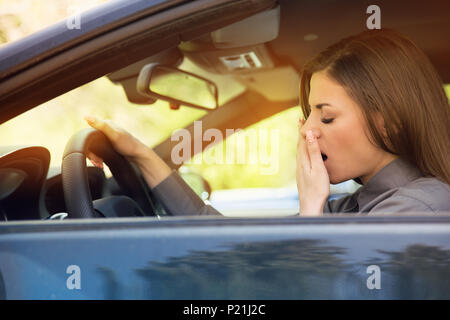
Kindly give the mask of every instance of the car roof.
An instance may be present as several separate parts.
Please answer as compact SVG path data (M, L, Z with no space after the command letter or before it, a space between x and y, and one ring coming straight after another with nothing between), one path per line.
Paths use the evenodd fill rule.
M82 13L82 28L68 28L66 19L56 23L38 32L7 45L2 48L0 58L0 80L5 79L13 74L22 70L50 56L74 46L95 37L112 28L118 28L130 22L155 13L165 9L170 6L177 5L188 0L162 0L140 1L117 0L104 3L88 11Z

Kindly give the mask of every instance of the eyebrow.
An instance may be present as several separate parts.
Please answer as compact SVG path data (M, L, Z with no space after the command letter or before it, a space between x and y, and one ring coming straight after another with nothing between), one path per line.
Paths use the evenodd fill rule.
M316 108L320 110L321 110L323 106L327 106L331 107L333 106L327 103L320 103L322 104L318 104L314 106Z

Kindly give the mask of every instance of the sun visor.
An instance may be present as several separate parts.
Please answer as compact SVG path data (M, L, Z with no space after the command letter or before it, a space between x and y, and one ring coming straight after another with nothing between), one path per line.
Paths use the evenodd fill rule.
M211 33L211 38L214 46L219 49L251 46L271 41L278 37L280 22L280 8L279 5L270 10L261 12L250 17L225 27Z

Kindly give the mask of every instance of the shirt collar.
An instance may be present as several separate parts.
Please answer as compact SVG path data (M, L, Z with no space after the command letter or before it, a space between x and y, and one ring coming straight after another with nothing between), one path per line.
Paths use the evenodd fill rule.
M422 176L420 172L417 168L401 158L396 158L381 169L364 185L358 190L357 202L360 209L381 194L389 190L401 187Z

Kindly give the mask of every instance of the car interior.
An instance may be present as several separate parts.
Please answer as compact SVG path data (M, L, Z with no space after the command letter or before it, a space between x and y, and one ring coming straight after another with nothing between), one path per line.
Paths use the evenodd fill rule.
M204 128L216 128L225 134L227 128L245 128L282 111L298 105L299 74L304 63L330 44L344 37L364 30L368 1L348 1L336 3L330 0L315 1L264 0L260 1L232 1L220 8L206 8L198 14L198 4L187 5L183 13L169 9L164 23L144 17L101 34L90 30L58 47L43 52L33 59L29 52L34 50L31 44L28 49L24 41L4 50L0 66L0 124L44 102L94 79L105 76L112 82L121 86L128 100L136 105L152 105L156 99L139 91L139 78L143 67L154 64L178 69L186 59L190 61L191 69L186 71L218 84L219 100L221 96L221 83L229 81L240 85L244 90L202 117ZM73 136L66 147L62 168L50 168L50 152L43 146L8 146L0 148L0 220L57 220L71 218L162 216L169 215L153 196L137 170L113 150L109 144L90 129ZM450 67L448 39L450 3L441 2L435 6L427 2L383 1L383 26L397 30L414 40L426 53L440 74L444 83L450 83ZM86 148L102 154L114 177L107 178L101 169L86 165ZM176 142L169 137L153 149L174 169L181 166L171 161L171 151ZM53 39L51 33L60 27L56 26L34 36L36 43L44 43ZM24 49L12 65L8 59L21 45ZM92 10L92 19L101 15L100 11ZM194 123L184 127L193 134ZM170 103L171 108L180 108L178 103Z

